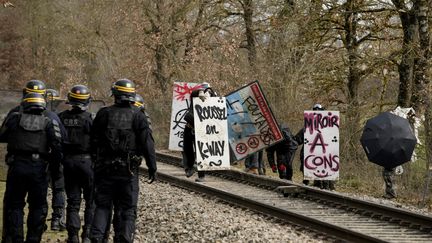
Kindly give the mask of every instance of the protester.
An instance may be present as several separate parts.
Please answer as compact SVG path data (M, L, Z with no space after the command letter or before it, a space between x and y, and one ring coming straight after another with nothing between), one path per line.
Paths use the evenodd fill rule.
M382 173L383 178L385 183L385 193L384 198L391 199L395 198L397 197L396 192L394 187L394 183L395 169L397 168L388 168L384 167Z
M185 172L187 177L191 177L194 174L195 170L194 166L196 162L195 149L194 147L195 145L194 116L193 107L193 98L198 97L203 100L209 97L216 97L218 94L209 87L205 88L199 89L192 91L190 98L190 106L185 116L186 125L184 129L183 136L183 163L185 167ZM198 182L205 182L205 171L198 171L198 178L195 180ZM208 86L208 84L205 85Z
M335 190L334 180L314 180L313 186L318 187L322 189L333 190ZM299 130L299 131L294 137L298 144L301 145L304 145L304 127ZM304 176L304 146L302 146L302 147L300 155L300 170L303 174ZM313 110L320 111L322 111L326 109L320 104L318 103L313 106ZM303 180L303 185L307 185L309 184L309 180Z
M293 174L293 169L292 164L294 157L296 151L298 147L297 141L294 138L290 130L286 124L281 124L280 127L284 138L283 141L271 146L266 149L268 161L271 168L274 173L279 173L279 178L282 179L292 180ZM276 152L276 162L275 164L274 155Z
M244 162L245 164L245 170L246 172L258 175L261 175L263 172L262 167L262 161L263 153L262 151L258 151L258 152L252 154L246 158Z

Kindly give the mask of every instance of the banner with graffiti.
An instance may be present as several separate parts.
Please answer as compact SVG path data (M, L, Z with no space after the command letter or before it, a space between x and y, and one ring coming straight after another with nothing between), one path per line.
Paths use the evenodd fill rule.
M202 84L182 82L174 82L173 87L172 112L171 115L170 127L169 150L181 151L183 146L183 131L186 124L184 117L186 113L190 106L190 95L192 91L198 89L207 87L207 84Z
M340 162L339 151L339 134L340 120L339 111L304 111L304 179L321 180L337 180L339 177Z
M257 80L233 92L226 96L226 100L228 109L228 129L229 143L233 154L232 161L240 160L258 151L266 148L274 144L283 140L283 136L259 84Z
M193 102L194 104L194 119L195 141L197 168L199 171L214 170L219 170L230 169L230 163L227 126L227 110L225 97L208 97L204 101L199 98L194 98Z

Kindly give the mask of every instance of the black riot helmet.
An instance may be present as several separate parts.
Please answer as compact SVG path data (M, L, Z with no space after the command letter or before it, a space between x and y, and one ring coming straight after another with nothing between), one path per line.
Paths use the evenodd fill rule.
M144 108L144 100L142 96L138 94L135 95L135 100L134 105L139 108Z
M39 93L27 93L23 98L21 104L25 112L26 111L42 111L46 109L46 103L45 99L43 95Z
M24 96L29 93L38 93L43 95L43 97L46 93L46 86L44 82L39 80L31 80L27 82L23 90L23 96Z
M131 103L135 102L135 94L136 96L135 86L134 82L128 79L120 79L115 82L114 83L111 89L112 93L112 94L115 98L115 102L118 103Z
M320 104L318 103L313 106L313 110L321 110L322 111L326 109Z
M57 90L51 89L46 89L46 97L47 101L59 100L60 98L59 92Z
M68 94L68 104L79 108L83 110L87 108L90 102L91 98L89 89L84 85L76 85L74 86L73 86Z

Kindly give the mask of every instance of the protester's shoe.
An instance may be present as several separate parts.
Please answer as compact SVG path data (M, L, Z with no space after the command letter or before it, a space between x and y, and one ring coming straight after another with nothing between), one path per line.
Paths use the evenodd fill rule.
M396 198L396 195L390 194L388 194L388 193L384 195L383 198L388 199L392 199Z
M334 191L335 189L335 184L332 180L329 184L329 190Z
M193 168L189 169L189 168L185 170L186 176L187 177L189 178L190 177L195 173L195 170Z
M259 170L255 167L250 167L252 168L248 168L246 172L249 173L257 175L259 174L258 171Z
M265 174L265 169L263 168L259 168L258 170L258 174L261 175L265 175L266 173Z
M199 177L194 180L197 182L205 182L205 177Z

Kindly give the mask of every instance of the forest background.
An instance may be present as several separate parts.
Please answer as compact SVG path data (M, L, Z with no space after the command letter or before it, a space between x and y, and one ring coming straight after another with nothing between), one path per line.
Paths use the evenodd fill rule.
M0 71L0 89L21 89L29 79L43 79L50 88L59 89L63 98L74 84L84 84L90 87L95 98L110 101L110 88L113 81L125 77L137 82L137 91L145 98L147 110L153 121L154 136L158 149L167 149L173 81L209 82L222 96L251 81L259 80L277 120L288 124L295 134L303 124L303 110L310 110L313 103L321 103L328 109L341 111L341 178L337 185L338 190L381 196L384 190L380 167L368 161L359 141L365 121L380 112L391 110L397 107L413 107L423 122L419 132L421 141L416 148L417 160L404 165L404 173L397 177L399 200L431 208L430 189L431 146L430 63L431 1L425 0L240 0L73 0L0 0ZM301 181L296 158L295 166L296 180Z

